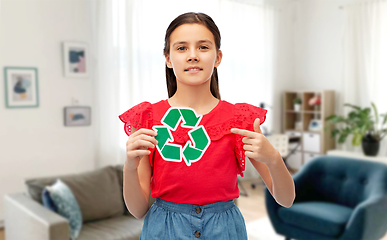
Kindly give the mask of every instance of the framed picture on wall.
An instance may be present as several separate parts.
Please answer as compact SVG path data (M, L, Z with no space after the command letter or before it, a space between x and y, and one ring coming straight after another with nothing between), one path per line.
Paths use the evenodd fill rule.
M91 125L91 109L90 107L80 106L73 106L69 107L65 107L64 110L64 125L67 126L87 126Z
M4 67L5 94L5 100L7 108L33 108L39 106L38 83L38 72L37 68L29 67Z
M90 70L89 69L88 59L89 57L88 47L86 43L74 42L63 42L63 60L64 64L63 65L65 77L88 78Z

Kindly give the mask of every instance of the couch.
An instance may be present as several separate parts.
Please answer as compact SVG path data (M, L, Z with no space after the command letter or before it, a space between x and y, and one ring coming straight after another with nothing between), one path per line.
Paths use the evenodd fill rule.
M312 239L327 240L377 240L383 237L387 229L387 164L365 160L331 156L320 156L305 164L294 176L296 196L293 206L289 208L285 208L277 204L266 188L265 192L266 208L272 224L277 233L283 235L288 239L308 240Z
M21 193L9 194L4 196L5 221L5 236L7 240L69 240L69 223L67 219L48 209L42 205L42 193L45 186L53 184L58 178L62 181L70 188L76 199L82 214L83 225L81 231L77 240L130 240L139 239L143 223L143 219L135 219L127 210L124 203L122 191L123 185L123 176L122 165L117 166L109 166L93 171L77 174L31 179L25 181L27 189L27 193ZM150 205L154 200L153 198Z

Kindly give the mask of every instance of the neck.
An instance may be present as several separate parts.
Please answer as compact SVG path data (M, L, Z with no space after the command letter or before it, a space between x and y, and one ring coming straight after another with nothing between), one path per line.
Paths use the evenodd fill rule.
M180 84L178 82L177 90L175 94L168 100L169 104L174 107L188 107L192 108L199 114L205 114L209 112L218 104L219 100L215 98L212 94L210 90L210 80L204 84L196 86Z

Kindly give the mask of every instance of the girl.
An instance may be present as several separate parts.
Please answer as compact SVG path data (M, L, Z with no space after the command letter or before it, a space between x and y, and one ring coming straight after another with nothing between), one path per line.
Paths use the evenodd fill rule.
M262 134L259 126L265 121L266 110L244 103L234 105L220 99L218 84L217 69L222 59L220 48L220 33L213 20L207 15L200 13L187 13L177 17L169 26L166 32L164 53L166 61L166 77L169 98L154 104L144 102L128 110L118 117L125 123L125 130L129 137L127 144L127 157L124 167L124 198L129 211L137 218L142 218L148 211L150 193L156 200L150 209L145 219L140 239L220 239L225 240L248 239L244 219L232 200L239 197L237 174L243 175L245 164L245 156L247 156L261 176L270 192L279 204L285 207L290 207L295 197L294 183L279 153Z

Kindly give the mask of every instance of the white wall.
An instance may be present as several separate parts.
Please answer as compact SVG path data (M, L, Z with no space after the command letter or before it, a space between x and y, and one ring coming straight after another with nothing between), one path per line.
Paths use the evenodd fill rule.
M1 70L0 79L0 202L0 219L3 219L3 194L24 191L23 180L27 178L80 172L93 169L95 165L94 158L93 126L81 127L63 127L63 107L72 105L72 98L79 99L79 105L93 106L93 79L75 79L63 77L61 45L62 41L72 41L91 42L91 31L86 0L1 0L0 27L0 66ZM36 67L38 71L39 95L39 108L11 109L5 107L3 66L19 66Z
M295 70L294 89L310 90L319 89L336 90L336 112L340 113L344 103L341 94L344 86L343 81L343 42L345 19L345 11L338 7L359 2L359 0L297 0L295 3L296 18L294 27L295 49ZM362 152L361 147L352 147L350 143L343 146L337 146L350 150ZM386 155L387 151L386 145L387 139L382 144L378 155ZM363 2L373 0L360 0Z
M274 100L272 108L274 121L272 131L279 134L282 130L282 100L283 92L293 88L295 80L295 67L296 65L294 60L295 50L294 46L295 32L295 2L283 0L275 2L276 6L278 7L280 12L279 17L279 38L277 54L277 59L278 67L276 81L274 84Z
M321 0L300 0L296 3L295 42L295 60L296 64L295 69L296 88L309 90L320 89L335 90L338 94L340 100L339 92L342 90L343 74L342 70L343 64L342 40L344 23L344 11L339 8L343 1Z
M338 106L343 104L340 93L343 89L343 42L345 18L345 11L339 7L359 2L360 0L296 0L295 5L296 16L294 29L295 43L295 82L294 89L301 89L309 90L318 89L324 89L335 90L337 93L336 110L340 109ZM363 2L368 0L361 0Z

